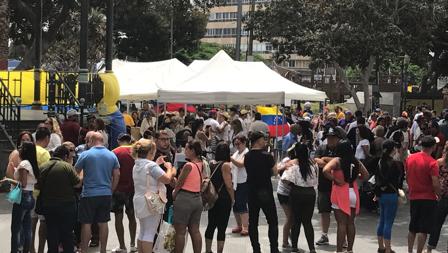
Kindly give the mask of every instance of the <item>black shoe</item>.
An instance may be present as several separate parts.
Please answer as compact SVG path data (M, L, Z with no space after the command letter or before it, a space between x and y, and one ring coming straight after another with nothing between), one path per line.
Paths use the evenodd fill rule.
M99 242L97 241L90 241L89 246L90 247L98 247L99 246Z

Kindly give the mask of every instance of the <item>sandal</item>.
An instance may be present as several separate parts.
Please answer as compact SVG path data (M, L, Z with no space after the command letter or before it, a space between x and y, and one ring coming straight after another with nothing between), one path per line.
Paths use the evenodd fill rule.
M249 234L250 233L246 230L241 230L240 235L243 236L248 236Z

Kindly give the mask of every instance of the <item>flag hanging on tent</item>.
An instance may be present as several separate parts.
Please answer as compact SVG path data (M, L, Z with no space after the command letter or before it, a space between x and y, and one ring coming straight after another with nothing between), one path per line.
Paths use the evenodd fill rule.
M290 128L288 123L287 122L283 122L283 118L281 113L277 111L277 107L273 107L257 106L257 110L261 115L261 120L267 124L269 128L269 132L271 137L276 137L276 133L277 131L277 136L283 136L289 133ZM276 128L277 126L277 130L276 132Z

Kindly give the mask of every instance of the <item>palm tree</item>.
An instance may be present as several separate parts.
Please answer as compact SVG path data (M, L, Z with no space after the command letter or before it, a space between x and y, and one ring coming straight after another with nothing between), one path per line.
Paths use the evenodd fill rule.
M9 10L8 5L9 0L0 0L0 70L7 70L8 66L9 44Z

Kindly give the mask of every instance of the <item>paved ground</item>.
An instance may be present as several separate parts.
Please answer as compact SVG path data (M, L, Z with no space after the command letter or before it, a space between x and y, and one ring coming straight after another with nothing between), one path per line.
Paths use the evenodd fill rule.
M361 215L357 218L356 224L357 230L354 252L369 253L373 253L377 251L376 236L376 231L377 215L368 213L364 210ZM393 247L396 252L407 253L407 230L409 218L408 212L409 206L400 206L398 214L394 225L393 236ZM5 201L4 195L0 193L0 253L6 253L10 251L10 229L11 205ZM240 253L241 252L252 252L251 249L249 238L232 235L229 230L235 225L233 215L230 220L224 252ZM263 248L263 252L269 252L269 243L267 233L267 225L262 214L260 217L260 242ZM336 225L333 218L330 233L330 246L320 247L316 248L318 252L335 252ZM118 243L113 225L113 220L109 224L110 231L109 235L108 248L109 251L118 246ZM439 250L447 248L448 231L446 225L443 229L439 246ZM313 220L315 231L316 241L320 235L319 216L315 213ZM278 204L279 224L279 238L281 243L282 229L281 225L284 223L284 215ZM308 249L304 235L301 233L299 245L300 249ZM202 214L201 231L203 233L207 224L207 213ZM191 245L188 245L185 253L192 253ZM97 249L91 249L91 252L97 252ZM444 251L432 251L435 252L446 252ZM126 239L128 245L129 238Z

